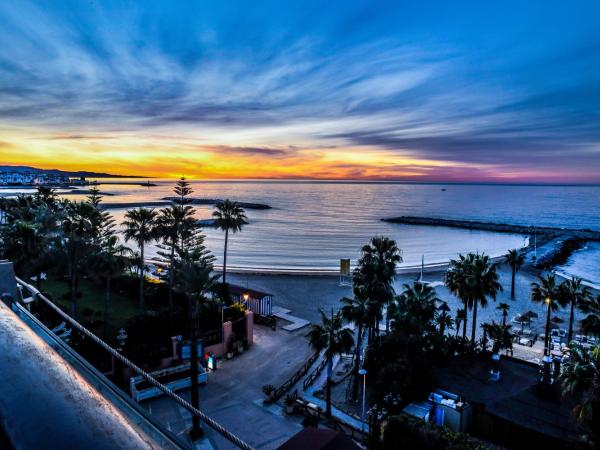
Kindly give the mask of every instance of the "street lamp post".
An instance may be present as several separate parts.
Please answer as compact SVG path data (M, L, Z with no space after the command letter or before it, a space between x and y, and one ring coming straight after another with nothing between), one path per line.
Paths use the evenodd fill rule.
M546 324L545 345L544 354L545 356L550 355L550 320L551 306L552 300L550 297L546 297L545 301L547 305L547 313Z
M361 422L362 432L364 438L365 419L365 415L366 395L366 380L367 370L363 369L360 369L358 373L363 377L363 384L362 401Z

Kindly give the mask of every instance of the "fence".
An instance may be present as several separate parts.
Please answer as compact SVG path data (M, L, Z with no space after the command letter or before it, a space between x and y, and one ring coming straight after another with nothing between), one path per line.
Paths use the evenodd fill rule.
M304 381L303 384L303 390L306 390L316 379L325 367L327 364L327 358L324 358L319 364L309 375Z
M129 368L138 375L144 378L147 382L161 391L167 396L224 437L238 447L245 450L254 450L251 446L230 432L218 423L196 408L187 401L159 382L120 353L61 310L61 309L32 286L17 278L17 282L29 291L33 297L38 299L46 304L52 309L75 329L90 339L117 360Z
M203 342L205 347L222 343L223 337L223 332L222 327L219 329L212 330L202 333L198 336Z
M307 373L309 369L319 356L319 352L314 352L310 357L300 368L300 369L295 373L279 387L275 389L275 390L271 397L272 401L276 401L280 398L292 387Z
M272 314L272 296L268 295L260 299L251 298L245 303L247 308L249 309L257 315L267 316Z

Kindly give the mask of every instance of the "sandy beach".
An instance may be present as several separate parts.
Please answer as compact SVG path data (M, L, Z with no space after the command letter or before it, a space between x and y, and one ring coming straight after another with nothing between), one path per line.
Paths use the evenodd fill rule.
M335 275L247 273L228 273L228 280L232 283L268 292L274 295L274 305L291 310L291 314L312 322L319 322L319 308L327 312L338 309L340 298L352 296L352 289L348 286L340 286L339 276ZM500 292L495 302L491 300L487 307L478 309L478 324L493 320L502 321L502 313L495 307L502 302L510 304L509 320L518 314L531 310L538 314L538 318L533 320L532 326L542 335L546 311L544 306L530 301L531 283L537 280L541 272L531 266L532 250L527 255L527 262L517 274L515 284L515 300L510 300L511 270L509 266L502 263L499 267L500 282L504 290ZM456 310L462 307L462 303L448 291L443 282L445 269L436 268L425 268L424 280L434 284L438 298L446 301L451 309L450 315L454 316ZM411 284L420 277L419 271L398 273L394 285L396 292L401 293L404 284ZM553 313L566 321L561 325L566 329L569 311L565 308ZM538 247L538 255L548 249ZM576 321L584 317L576 311ZM470 320L466 331L470 332ZM594 295L599 293L595 290Z

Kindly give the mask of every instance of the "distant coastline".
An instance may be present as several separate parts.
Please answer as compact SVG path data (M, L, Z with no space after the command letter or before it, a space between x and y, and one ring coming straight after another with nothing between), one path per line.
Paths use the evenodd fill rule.
M101 172L85 171L67 171L56 169L43 169L30 166L14 165L0 165L0 172L9 172L22 174L31 172L35 173L57 175L71 177L98 178L150 178L137 175L129 175L113 174Z

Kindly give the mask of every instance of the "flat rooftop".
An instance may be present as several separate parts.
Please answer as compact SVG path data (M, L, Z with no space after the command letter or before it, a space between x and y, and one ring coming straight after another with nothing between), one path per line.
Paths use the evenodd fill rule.
M439 386L443 389L460 395L469 403L484 405L487 412L493 415L526 428L557 438L566 440L577 434L577 424L571 413L574 405L572 401L558 398L554 399L543 398L536 393L539 374L539 368L533 364L508 358L502 358L501 365L501 379L496 382L489 380L489 373L492 363L486 358L472 363L456 364L439 370Z

